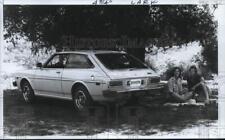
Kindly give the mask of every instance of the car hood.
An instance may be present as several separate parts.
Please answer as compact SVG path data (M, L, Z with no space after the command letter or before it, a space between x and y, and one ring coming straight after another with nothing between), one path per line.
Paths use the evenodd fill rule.
M148 77L157 77L155 76L159 77L160 76L156 74L153 70L149 69L137 69L131 70L127 69L125 70L118 70L108 71L107 74L111 79L122 79L133 78Z

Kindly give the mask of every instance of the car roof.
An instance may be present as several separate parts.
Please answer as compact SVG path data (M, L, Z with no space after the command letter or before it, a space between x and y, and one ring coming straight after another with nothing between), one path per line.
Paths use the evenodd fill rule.
M74 53L75 54L94 54L109 53L126 53L123 51L118 51L104 50L80 50L78 51L70 51L56 52L56 54L70 54Z

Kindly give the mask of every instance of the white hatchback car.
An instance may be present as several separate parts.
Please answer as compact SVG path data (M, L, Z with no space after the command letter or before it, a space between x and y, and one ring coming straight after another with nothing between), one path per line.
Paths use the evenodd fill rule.
M74 105L75 109L80 110L85 109L93 101L112 101L127 100L133 94L141 94L140 91L150 94L152 90L164 88L164 84L160 82L160 77L152 70L136 58L124 52L112 51L73 51L69 52L62 52L56 53L49 58L44 64L38 63L35 69L23 71L16 74L15 81L12 83L22 91L25 102L32 102L35 98L35 96L42 96L49 97L72 100Z

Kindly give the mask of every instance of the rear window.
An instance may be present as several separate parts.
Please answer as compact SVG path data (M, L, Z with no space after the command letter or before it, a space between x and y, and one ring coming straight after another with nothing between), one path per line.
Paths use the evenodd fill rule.
M95 54L95 56L102 62L105 67L112 70L117 69L132 69L130 68L138 69L147 68L142 62L133 56L123 53L102 53L98 54Z

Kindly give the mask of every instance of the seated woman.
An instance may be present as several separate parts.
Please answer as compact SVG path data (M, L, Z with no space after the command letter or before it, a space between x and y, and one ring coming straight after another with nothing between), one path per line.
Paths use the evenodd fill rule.
M204 81L204 78L199 74L198 73L197 67L195 66L191 66L189 69L188 73L187 82L189 91L195 92L193 93L199 97L195 99L198 101L202 101L203 100L207 105L209 102L209 95L210 91L208 87L206 85Z
M181 69L179 67L175 67L173 70L172 76L169 80L168 83L168 87L169 93L171 97L170 97L173 101L178 102L185 102L193 97L193 91L189 92L187 88L183 88L182 84L182 80Z

